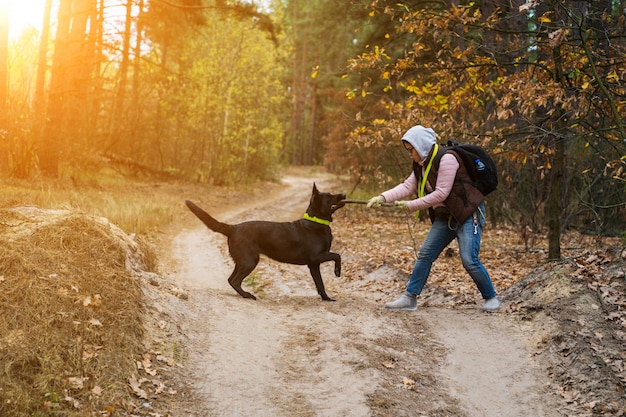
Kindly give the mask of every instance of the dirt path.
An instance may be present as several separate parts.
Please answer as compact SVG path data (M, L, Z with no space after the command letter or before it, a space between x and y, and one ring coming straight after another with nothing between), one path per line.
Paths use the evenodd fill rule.
M238 296L226 281L232 267L224 237L208 230L198 221L197 227L185 230L174 238L171 249L173 276L189 293L183 322L178 324L187 341L188 356L185 366L197 394L192 402L183 406L185 415L229 417L332 416L560 416L557 400L549 394L547 376L528 352L523 332L502 314L487 314L474 307L462 306L452 309L426 307L414 312L391 312L357 291L347 289L342 280L334 277L331 264L323 265L322 272L329 295L338 299L334 303L320 301L306 267L286 265L263 259L253 274L251 291L257 295L258 301L246 300ZM307 205L313 180L322 191L334 191L332 179L320 178L287 178L283 192L234 208L227 208L211 214L230 223L253 219L285 221L300 217Z

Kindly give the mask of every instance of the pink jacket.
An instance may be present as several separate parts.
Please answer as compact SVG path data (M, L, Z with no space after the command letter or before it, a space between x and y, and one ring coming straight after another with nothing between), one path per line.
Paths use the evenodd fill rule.
M444 205L443 203L451 192L456 174L459 168L459 163L454 155L447 153L441 157L437 180L433 191L432 185L427 182L426 186L426 190L430 192L423 197L410 200L408 203L408 209L412 211L423 210L429 207L437 208ZM386 202L393 202L415 196L419 185L414 173L411 173L409 177L403 182L391 189L381 193ZM424 172L424 166L421 171Z

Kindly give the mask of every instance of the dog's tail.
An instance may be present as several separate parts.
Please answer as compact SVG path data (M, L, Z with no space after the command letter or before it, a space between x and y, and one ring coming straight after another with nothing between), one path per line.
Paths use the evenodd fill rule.
M210 229L216 232L229 236L232 232L234 226L224 223L220 222L192 202L188 200L185 202L188 208Z

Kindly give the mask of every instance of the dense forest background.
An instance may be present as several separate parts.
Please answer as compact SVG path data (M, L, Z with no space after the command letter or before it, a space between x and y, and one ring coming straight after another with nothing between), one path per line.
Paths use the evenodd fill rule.
M549 233L549 258L560 258L559 236L565 227L598 234L624 235L626 228L626 0L417 0L404 2L371 0L331 1L282 0L258 4L228 0L47 0L42 30L29 29L9 42L7 18L0 19L0 177L45 181L61 179L77 180L112 168L126 176L159 176L217 184L276 178L283 166L323 164L334 172L350 176L355 190L373 194L399 182L410 170L410 162L397 141L415 123L433 127L443 143L449 138L484 146L492 153L500 171L500 188L487 199L491 221L515 224L532 231Z

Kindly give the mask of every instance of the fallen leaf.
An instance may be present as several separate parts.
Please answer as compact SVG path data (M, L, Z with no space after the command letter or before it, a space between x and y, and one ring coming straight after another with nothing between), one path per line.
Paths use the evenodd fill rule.
M68 380L71 388L76 389L82 389L84 385L84 381L88 379L89 378L83 377L69 377Z
M163 355L157 355L157 360L160 362L166 363L168 366L172 366L176 365L176 363L174 359Z
M97 356L97 351L103 348L103 346L93 345L85 345L84 348L82 356L83 361L84 360L88 360L93 358Z
M148 399L148 396L146 391L141 388L141 382L137 380L134 376L130 376L128 381L130 387L137 397L144 399Z
M92 319L89 320L90 325L100 327L102 326L102 323L97 319L92 318Z
M395 362L392 360L386 360L388 361L383 361L382 364L385 367L389 369L395 369Z
M154 394L160 394L164 392L166 388L165 384L160 381L156 380L151 381L156 388Z

